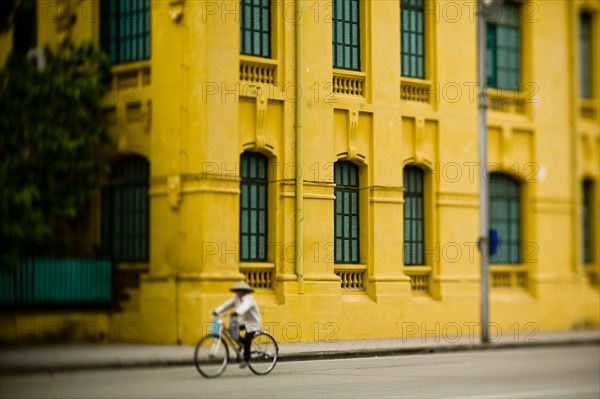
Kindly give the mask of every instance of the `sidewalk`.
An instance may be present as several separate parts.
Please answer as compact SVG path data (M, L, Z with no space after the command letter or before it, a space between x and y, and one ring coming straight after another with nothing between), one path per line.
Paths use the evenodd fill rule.
M466 337L459 339L452 337L436 337L431 335L415 338L376 339L299 343L280 343L279 360L284 361L361 357L476 350L562 345L600 344L600 330L582 330L566 332L541 332L533 334L521 333L517 335L512 332L493 339L493 343L482 345L478 336ZM0 348L0 374L77 370L88 369L154 367L181 365L193 365L194 346L181 346L130 344L93 344L91 345L71 345L37 346L18 348Z

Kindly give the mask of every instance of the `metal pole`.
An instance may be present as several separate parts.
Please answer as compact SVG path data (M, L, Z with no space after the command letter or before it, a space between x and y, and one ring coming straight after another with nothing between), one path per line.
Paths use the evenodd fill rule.
M478 148L480 172L479 203L480 203L480 233L479 244L481 263L481 278L480 282L481 288L481 306L480 310L481 334L481 343L489 343L489 275L488 271L489 253L489 205L488 184L487 161L487 137L486 100L485 87L487 82L486 65L487 42L486 27L486 19L484 11L485 5L485 0L479 0L478 7L478 64L479 98L478 121Z
M302 168L304 155L303 150L303 144L304 140L303 131L304 118L302 92L303 84L303 52L304 46L302 16L302 0L295 0L296 9L295 31L296 71L296 98L295 105L296 115L295 119L296 145L295 162L296 160L295 179L296 188L295 195L295 219L296 261L296 271L298 286L298 294L304 294L303 248L304 231L303 224L304 219L303 188L303 183Z

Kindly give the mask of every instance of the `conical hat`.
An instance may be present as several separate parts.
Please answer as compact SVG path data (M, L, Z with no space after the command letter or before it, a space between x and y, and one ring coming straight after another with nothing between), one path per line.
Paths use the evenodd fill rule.
M240 291L254 292L254 289L244 281L239 281L229 290L233 292Z

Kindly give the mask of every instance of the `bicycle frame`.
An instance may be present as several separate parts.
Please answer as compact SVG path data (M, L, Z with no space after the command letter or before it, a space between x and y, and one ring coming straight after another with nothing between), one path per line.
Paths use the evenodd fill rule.
M243 349L243 346L241 342L232 337L230 333L228 328L226 328L225 323L223 316L218 317L219 331L217 334L220 338L224 338L225 341L229 347L233 348L236 356L236 359L240 357ZM218 340L214 345L220 345L222 341Z

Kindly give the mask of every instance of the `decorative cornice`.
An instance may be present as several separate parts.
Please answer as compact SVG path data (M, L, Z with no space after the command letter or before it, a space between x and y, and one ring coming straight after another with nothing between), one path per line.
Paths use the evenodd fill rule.
M154 196L161 196L166 195L170 204L173 208L178 208L184 194L201 193L212 193L219 194L238 195L240 191L239 183L240 181L239 177L201 173L196 174L176 174L165 176L151 177L149 195Z
M469 193L447 192L437 192L437 206L457 207L478 208L479 206L479 199L477 193Z

